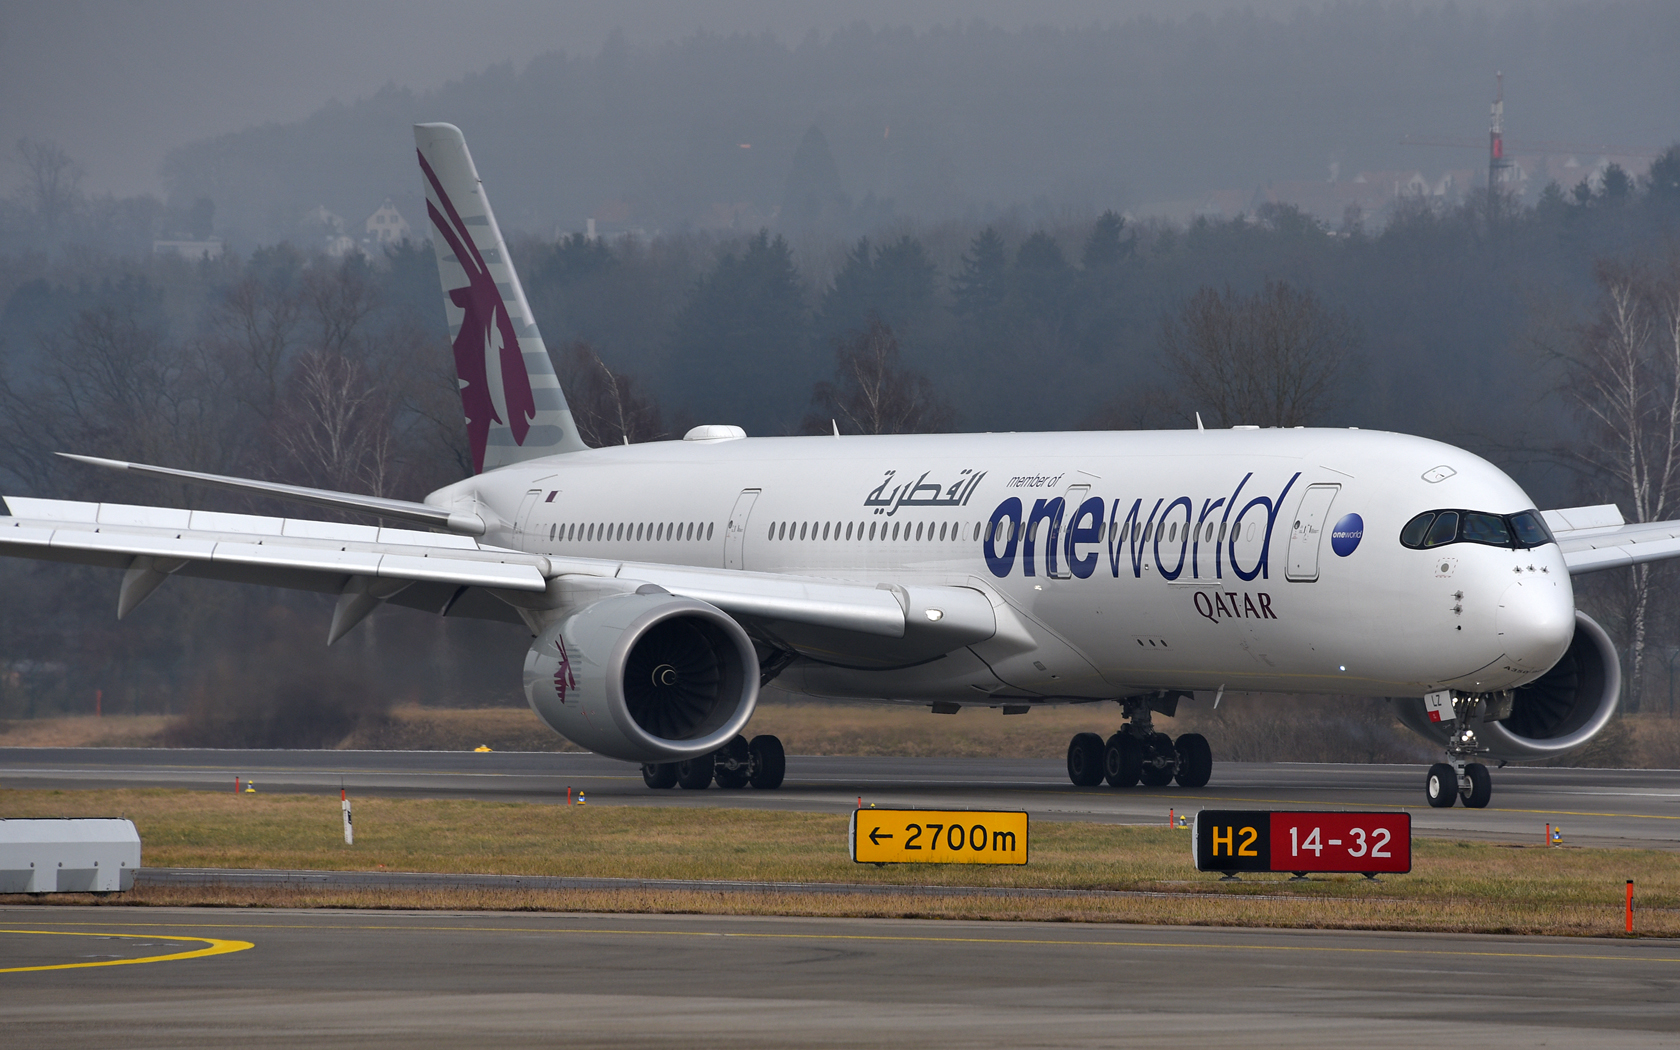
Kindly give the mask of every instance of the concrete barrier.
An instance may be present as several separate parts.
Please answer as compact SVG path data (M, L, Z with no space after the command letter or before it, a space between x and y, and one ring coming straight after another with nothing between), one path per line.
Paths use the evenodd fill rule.
M141 843L136 827L131 820L104 818L79 818L71 819L0 819L0 893L113 892L132 889L141 860Z

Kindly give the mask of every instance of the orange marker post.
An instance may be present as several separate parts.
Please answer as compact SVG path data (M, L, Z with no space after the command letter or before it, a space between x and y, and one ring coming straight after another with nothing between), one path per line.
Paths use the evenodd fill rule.
M1633 932L1633 900L1634 884L1632 879L1626 881L1626 932L1630 934Z

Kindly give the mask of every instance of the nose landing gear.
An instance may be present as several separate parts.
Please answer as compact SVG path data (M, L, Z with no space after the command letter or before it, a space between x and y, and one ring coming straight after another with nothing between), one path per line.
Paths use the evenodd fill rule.
M1487 703L1489 721L1510 713L1510 693L1498 694L1488 698L1454 692L1451 696L1451 709L1456 726L1446 746L1446 761L1431 765L1426 778L1426 799L1432 808L1451 808L1460 797L1468 808L1486 808L1491 798L1492 789L1491 776L1485 765L1472 759L1488 753L1488 748L1481 747L1469 719Z

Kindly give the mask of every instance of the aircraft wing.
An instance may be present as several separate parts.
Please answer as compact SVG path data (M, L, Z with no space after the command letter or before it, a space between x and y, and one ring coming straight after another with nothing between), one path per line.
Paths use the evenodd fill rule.
M1680 521L1626 523L1614 504L1543 511L1542 516L1558 541L1571 575L1659 560L1680 557Z
M949 649L992 636L996 628L990 599L971 587L883 586L847 581L603 559L550 557L487 545L470 536L279 517L6 496L12 517L0 518L0 554L124 569L117 614L122 618L173 574L340 594L329 639L335 641L384 601L443 614L523 622L516 609L560 608L574 595L653 584L677 595L709 602L731 614L773 627L785 625L880 640L904 638L910 625L919 649Z

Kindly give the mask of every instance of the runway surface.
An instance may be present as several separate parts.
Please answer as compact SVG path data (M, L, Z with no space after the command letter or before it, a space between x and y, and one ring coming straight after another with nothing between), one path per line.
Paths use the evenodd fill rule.
M865 805L1025 810L1036 820L1072 819L1114 823L1164 823L1169 809L1191 813L1200 808L1408 809L1417 835L1508 841L1541 841L1547 823L1563 826L1566 843L1680 849L1680 771L1510 767L1494 772L1494 797L1489 808L1434 810L1423 802L1423 766L1218 763L1207 788L1074 788L1058 761L789 756L787 782L777 791L647 789L635 766L589 754L0 748L0 788L177 787L232 791L234 776L256 781L259 792L338 792L341 781L356 795L474 798L544 802L564 801L568 789L586 791L590 805L728 806L835 812L850 811L861 797Z
M726 917L168 910L0 908L0 968L99 963L81 968L0 972L0 1017L10 1045L36 1047L326 1046L809 1047L1363 1047L1674 1047L1680 1036L1680 942L1074 925Z

